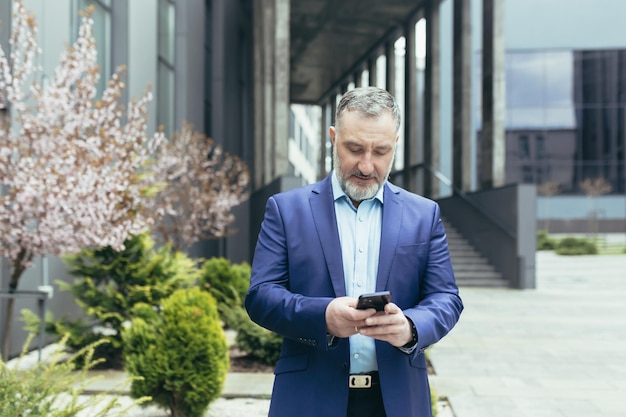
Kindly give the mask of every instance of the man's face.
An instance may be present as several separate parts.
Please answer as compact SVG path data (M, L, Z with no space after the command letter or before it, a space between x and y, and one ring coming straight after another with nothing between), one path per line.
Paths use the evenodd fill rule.
M399 138L396 133L396 124L389 111L377 118L364 117L355 112L346 112L337 127L330 126L329 132L333 146L333 161L339 182L343 190L357 206L359 202L374 197L387 178L391 170L396 144Z

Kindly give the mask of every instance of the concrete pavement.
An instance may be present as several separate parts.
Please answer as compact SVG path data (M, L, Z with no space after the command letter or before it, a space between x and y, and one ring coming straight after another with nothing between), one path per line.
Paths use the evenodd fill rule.
M455 417L626 417L626 255L569 257L556 255L552 252L537 252L537 290L523 290L461 288L465 308L461 320L449 335L430 350L436 374L430 381L439 394L447 397Z

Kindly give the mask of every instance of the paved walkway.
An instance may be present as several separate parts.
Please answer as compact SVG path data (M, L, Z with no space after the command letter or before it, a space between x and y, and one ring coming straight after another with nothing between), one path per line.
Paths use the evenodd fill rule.
M440 395L448 396L455 417L626 417L626 255L563 257L550 252L537 252L537 290L480 289L462 288L461 293L465 307L461 320L449 335L432 348L431 355L436 374L430 381Z
M461 288L465 308L461 320L451 333L430 350L436 374L429 379L438 393L449 400L452 410L444 409L440 416L469 417L626 417L626 255L563 257L550 252L537 252L537 290L522 290ZM273 375L230 373L227 377L222 397L211 404L207 416L250 417L267 415ZM104 378L92 385L93 390L109 389L123 382L125 375L118 373L105 373ZM131 415L157 417L166 415L150 406Z

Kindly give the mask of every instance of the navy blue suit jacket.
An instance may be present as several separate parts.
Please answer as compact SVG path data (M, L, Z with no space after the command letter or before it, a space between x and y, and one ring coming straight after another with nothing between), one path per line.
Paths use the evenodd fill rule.
M252 266L251 284L245 299L246 308L253 321L284 336L280 357L277 363L269 415L274 417L345 416L348 398L349 354L349 338L339 339L338 343L328 346L325 318L326 307L333 298L346 295L342 260L330 176L318 183L276 195L268 199L264 220L258 238ZM445 336L457 322L463 308L451 266L446 237L438 206L435 202L408 192L387 182L384 189L382 232L376 290L391 290L393 300L414 323L418 333L418 346L412 354L407 354L386 342L376 341L376 351L384 403L388 417L425 417L431 415L429 389L424 350Z

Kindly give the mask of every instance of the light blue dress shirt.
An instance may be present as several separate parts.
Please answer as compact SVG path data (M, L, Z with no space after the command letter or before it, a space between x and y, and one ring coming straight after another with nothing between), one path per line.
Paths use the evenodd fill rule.
M382 214L384 187L371 199L362 201L356 209L341 187L334 171L332 175L332 185L337 225L341 246L346 289L347 296L358 298L361 294L375 292L379 258L382 224ZM350 373L361 373L374 371L378 369L376 357L375 339L357 334L350 337Z

